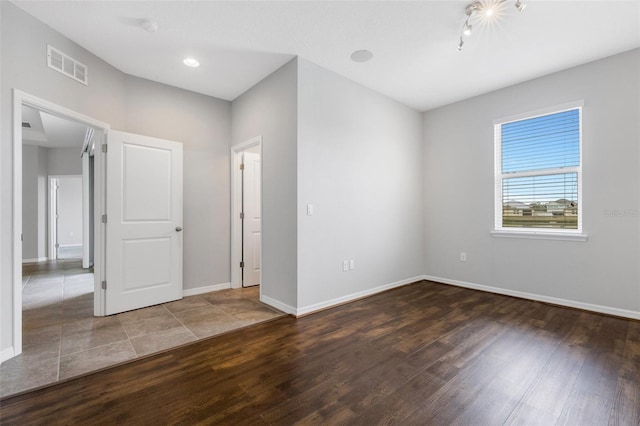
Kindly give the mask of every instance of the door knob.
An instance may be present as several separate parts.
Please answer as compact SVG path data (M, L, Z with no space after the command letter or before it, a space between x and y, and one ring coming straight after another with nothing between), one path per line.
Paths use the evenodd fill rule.
M178 226L175 228L176 232L178 232L182 231L182 227Z

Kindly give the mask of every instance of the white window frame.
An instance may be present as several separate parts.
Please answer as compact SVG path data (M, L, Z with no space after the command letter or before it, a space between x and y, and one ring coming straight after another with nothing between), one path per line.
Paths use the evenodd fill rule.
M583 233L583 202L582 188L583 142L582 127L583 101L577 101L494 120L494 143L495 163L494 176L495 188L494 199L495 205L494 228L491 232L492 236L496 237L542 239L579 241L587 241L587 235ZM502 144L501 133L502 125L509 123L567 111L579 109L579 166L519 172L502 173ZM550 175L576 173L578 185L578 216L577 229L520 228L516 227L502 227L503 211L503 178L513 178Z

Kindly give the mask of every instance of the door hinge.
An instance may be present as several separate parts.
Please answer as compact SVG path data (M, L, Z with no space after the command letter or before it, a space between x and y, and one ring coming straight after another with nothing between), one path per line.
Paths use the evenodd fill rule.
M241 163L240 166L240 170L244 170L244 163Z
M105 290L106 290L107 286L107 284L106 280L103 280L101 283L101 288Z
M57 242L55 245L55 248L59 248L60 246L59 242L58 244Z
M244 263L242 260L240 263L240 268L244 268Z
M240 214L240 219L243 220L244 218L244 214L242 211Z
M107 149L107 145L105 142L103 145L102 143L101 149L103 153L107 153L108 147Z
M101 221L106 224L107 222L107 216L108 215L104 214L103 213Z

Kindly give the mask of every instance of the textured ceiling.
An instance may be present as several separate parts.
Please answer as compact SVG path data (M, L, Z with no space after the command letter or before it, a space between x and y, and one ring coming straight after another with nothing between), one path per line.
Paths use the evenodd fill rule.
M553 1L529 0L525 12L519 13L508 0L497 21L486 25L475 25L474 34L466 40L465 49L459 53L455 48L464 18L465 1L258 1L177 1L14 1L18 6L126 73L228 100L232 100L296 55L336 72L405 104L422 111L631 49L640 47L640 1ZM375 57L367 63L354 63L348 56L357 49L369 49ZM140 19L152 19L160 25L156 33L145 32L139 25ZM195 69L186 68L181 61L187 55L197 57L202 65Z

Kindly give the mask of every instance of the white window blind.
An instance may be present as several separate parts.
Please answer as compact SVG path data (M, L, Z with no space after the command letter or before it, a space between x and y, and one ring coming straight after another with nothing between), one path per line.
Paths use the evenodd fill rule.
M581 106L557 112L496 124L496 230L546 230L552 232L581 232Z

